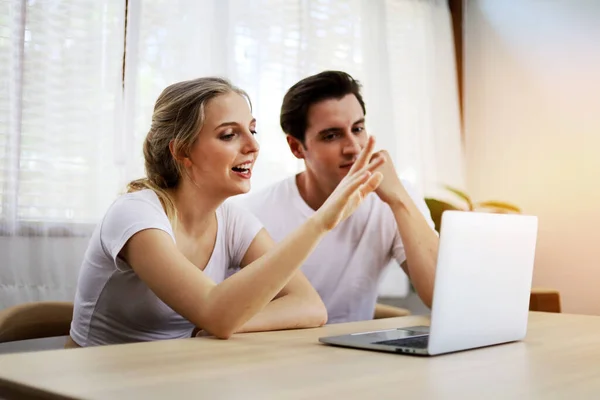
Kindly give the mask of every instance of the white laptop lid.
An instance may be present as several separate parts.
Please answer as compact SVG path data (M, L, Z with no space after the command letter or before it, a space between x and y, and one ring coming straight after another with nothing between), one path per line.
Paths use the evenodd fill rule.
M446 211L442 217L429 342L429 354L438 354L524 339L526 335L530 294L537 236L538 221L536 216L452 211Z

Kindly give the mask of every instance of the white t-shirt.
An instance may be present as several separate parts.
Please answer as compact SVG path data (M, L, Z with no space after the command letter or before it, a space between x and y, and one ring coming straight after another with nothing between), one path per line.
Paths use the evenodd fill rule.
M175 241L173 230L165 212L156 194L149 189L122 195L112 204L92 235L80 270L70 334L74 341L82 346L86 346L189 337L195 326L162 302L118 254L129 239L137 232L152 228L163 230ZM216 284L224 280L228 268L238 267L250 244L262 227L261 223L251 214L227 202L217 209L217 235L213 251L204 272Z
M329 323L345 322L372 319L377 298L378 288L383 270L394 257L400 265L407 259L394 216L389 206L374 193L369 195L357 210L352 215L324 237L302 266L302 270L320 295L327 309ZM275 241L280 241L314 213L301 197L296 182L297 177L293 176L258 192L238 197L232 199L235 203L248 209L258 217ZM423 197L416 195L414 190L408 183L403 181L405 187L433 230L434 224Z

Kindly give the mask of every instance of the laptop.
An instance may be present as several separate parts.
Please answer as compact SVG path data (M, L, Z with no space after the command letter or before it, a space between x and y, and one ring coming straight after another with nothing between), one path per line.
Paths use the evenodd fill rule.
M516 214L501 214L455 211L445 211L442 216L442 220L430 326L419 326L319 338L320 342L330 345L407 354L430 356L460 351L522 340L526 335L538 226L538 217Z

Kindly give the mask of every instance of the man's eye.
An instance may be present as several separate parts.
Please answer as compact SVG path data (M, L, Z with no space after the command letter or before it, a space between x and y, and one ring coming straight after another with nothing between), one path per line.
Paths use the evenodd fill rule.
M334 140L337 136L337 134L333 133L332 134L328 134L322 138L326 141L330 141Z
M353 129L354 133L361 133L363 132L365 128L363 127L356 127Z

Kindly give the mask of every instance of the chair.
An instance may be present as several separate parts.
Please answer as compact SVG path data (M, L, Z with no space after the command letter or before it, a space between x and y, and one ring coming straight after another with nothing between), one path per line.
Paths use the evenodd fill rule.
M23 340L60 336L65 336L69 334L73 311L74 306L72 302L63 302L43 301L41 302L33 302L17 305L0 311L0 343Z
M559 313L561 312L561 308L560 295L558 291L553 289L536 288L532 288L530 296L530 301L529 310L532 311Z
M375 307L374 315L373 319L380 319L387 318L400 317L407 316L411 314L409 310L393 306L377 303Z

